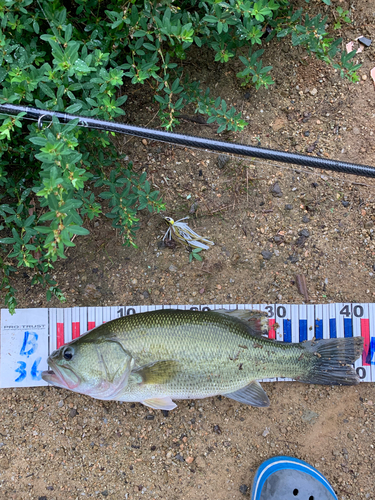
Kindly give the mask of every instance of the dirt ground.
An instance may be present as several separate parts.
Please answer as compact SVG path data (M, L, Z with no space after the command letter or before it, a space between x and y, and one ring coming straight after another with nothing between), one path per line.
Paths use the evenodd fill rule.
M161 241L166 229L162 216L142 213L137 250L123 247L105 216L87 225L91 234L78 240L78 246L67 251L68 258L56 265L55 275L68 300L65 306L134 304L299 303L306 300L297 292L295 274L305 275L310 303L347 302L374 302L375 267L375 182L369 179L243 158L221 161L216 154L127 137L117 137L118 148L132 160L137 171L147 170L149 180L160 190L167 205L167 214L175 219L191 215L191 227L216 243L212 249L201 253L203 261L189 263L189 254L183 247L166 248ZM97 401L56 388L0 390L0 498L51 500L106 497L116 499L240 499L248 497L255 469L267 458L281 453L304 459L318 468L331 482L340 500L375 499L375 396L372 383L348 388L304 385L286 382L263 384L271 400L271 408L261 409L245 406L223 397L178 403L178 408L168 414L135 404ZM185 63L187 72L237 108L250 125L240 134L221 134L221 139L302 153L375 166L375 89L368 71L375 66L375 42L358 55L360 82L352 84L340 79L337 72L284 41L276 47L273 41L266 48L263 62L273 65L274 86L267 90L243 89L235 77L239 67L214 63L211 57L200 53ZM372 0L353 2L353 23L334 33L349 41L363 35L375 39L375 20ZM145 87L130 94L126 110L128 123L158 128L157 109ZM22 291L19 307L59 307L58 302L46 303L44 290L30 286L31 276L21 271L15 286ZM217 139L216 129L184 118L176 131ZM349 9L348 1L336 4Z

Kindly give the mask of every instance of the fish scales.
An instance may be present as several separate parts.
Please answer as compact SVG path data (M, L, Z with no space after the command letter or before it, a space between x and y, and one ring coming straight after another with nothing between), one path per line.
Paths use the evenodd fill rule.
M299 375L303 370L298 362L302 350L292 345L278 344L258 336L251 336L245 324L238 320L209 312L202 314L195 311L179 311L167 310L138 314L120 318L108 325L116 335L123 336L129 353L135 361L137 366L141 366L162 360L178 361L178 372L162 386L164 391L174 395L175 399L205 397L223 392L231 392L239 389L251 380L277 376L294 377ZM157 384L152 387L139 387L138 394L143 392L160 394L161 387ZM122 394L133 392L136 387L128 387ZM98 327L98 335L105 329L105 325Z
M237 400L260 406L268 406L268 399L261 387L251 383L262 378L287 377L307 382L322 383L357 383L357 377L348 364L360 355L360 339L338 339L303 344L287 344L260 337L259 323L246 321L229 313L171 310L157 310L128 316L105 323L54 352L48 361L54 372L43 372L43 378L56 385L85 393L100 399L111 399L125 401L138 401L150 406L160 408L171 408L173 399L197 399L222 394Z

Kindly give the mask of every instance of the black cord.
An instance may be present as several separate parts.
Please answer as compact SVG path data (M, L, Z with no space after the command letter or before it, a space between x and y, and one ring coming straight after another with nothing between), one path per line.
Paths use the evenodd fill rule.
M79 119L78 125L85 127L126 134L144 138L151 140L160 141L179 145L252 157L271 160L279 162L295 164L366 177L375 177L375 168L369 166L320 158L299 154L240 144L227 142L151 129L90 118L55 111L51 111L9 104L1 104L0 110L11 115L22 112L26 113L25 117L38 120L50 121L52 116L56 116L60 121L65 123L75 119Z

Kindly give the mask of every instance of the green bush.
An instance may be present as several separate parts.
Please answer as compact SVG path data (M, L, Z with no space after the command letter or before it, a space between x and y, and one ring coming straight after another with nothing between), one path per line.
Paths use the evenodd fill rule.
M168 130L177 125L180 112L187 105L193 105L196 113L207 114L209 123L217 122L218 132L242 130L246 124L234 108L228 108L224 99L211 97L209 89L202 89L199 82L193 82L184 74L181 62L192 46L213 50L215 61L224 63L238 56L244 67L237 75L244 85L253 84L256 88L271 85L270 66L263 66L261 44L274 38L291 35L292 45L301 45L318 57L333 65L352 80L356 80L355 67L350 61L355 52L334 60L340 41L328 38L324 20L319 15L311 19L300 10L293 12L287 0L227 0L187 0L174 4L173 0L150 1L146 0L119 1L77 0L63 3L58 0L0 0L0 84L0 103L19 104L110 120L122 115L127 96L119 95L123 83L148 84L159 107L160 124ZM55 117L50 125L39 130L37 123L24 121L22 112L16 117L2 117L0 132L0 229L3 234L0 262L6 304L13 312L16 302L11 276L20 266L33 269L33 282L46 285L48 300L53 294L63 301L63 295L49 274L56 259L65 257L65 248L74 246L74 237L90 233L83 226L84 221L105 213L122 235L125 244L134 246L139 210L159 211L165 209L157 191L152 191L145 173L138 174L118 156L108 134L78 126L78 120L62 125ZM266 25L270 34L264 36Z

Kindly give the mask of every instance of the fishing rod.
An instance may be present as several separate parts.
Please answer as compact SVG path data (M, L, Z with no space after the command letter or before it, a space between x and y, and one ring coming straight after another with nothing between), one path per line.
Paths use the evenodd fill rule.
M147 139L184 146L264 159L310 167L366 177L375 177L375 168L370 166L308 156L300 154L264 148L194 136L187 135L134 126L132 125L95 119L90 117L84 117L56 111L52 111L11 104L0 104L0 113L5 113L12 116L21 112L25 113L24 118L37 120L40 128L44 122L55 117L64 123L77 119L79 126L130 135Z

